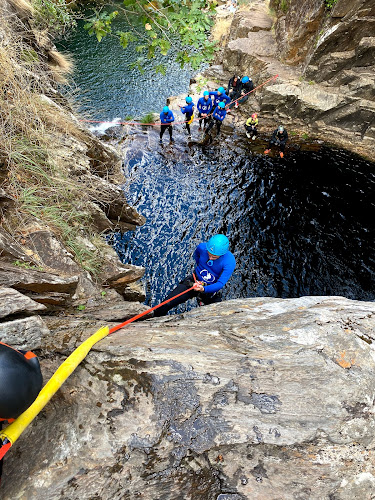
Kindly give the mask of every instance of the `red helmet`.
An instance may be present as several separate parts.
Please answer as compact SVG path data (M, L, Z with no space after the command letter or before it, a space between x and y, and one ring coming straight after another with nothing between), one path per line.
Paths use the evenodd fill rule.
M256 114L258 113L253 113L251 116L251 118L256 119L258 115Z

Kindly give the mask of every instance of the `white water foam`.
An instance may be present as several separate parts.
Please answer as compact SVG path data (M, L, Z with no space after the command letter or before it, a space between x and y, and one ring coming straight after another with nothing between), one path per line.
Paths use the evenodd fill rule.
M106 130L121 123L121 118L119 117L117 118L116 118L111 121L107 121L93 125L89 126L90 131L101 135L105 134Z

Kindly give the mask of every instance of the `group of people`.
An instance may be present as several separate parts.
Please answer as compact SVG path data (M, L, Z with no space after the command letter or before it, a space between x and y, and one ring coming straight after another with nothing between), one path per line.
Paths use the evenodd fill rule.
M198 99L196 108L198 113L198 117L199 125L198 130L204 130L206 135L210 135L213 127L216 126L216 133L218 135L228 110L246 102L254 86L252 79L248 76L240 77L235 75L230 78L226 91L223 86L214 91L205 90L202 97ZM269 143L268 148L263 152L267 155L274 145L280 148L280 157L283 158L288 135L286 129L281 125L274 131ZM168 106L165 106L160 114L161 125L160 132L160 144L163 144L163 136L167 129L170 137L170 142L174 142L172 125L175 120L173 113ZM191 139L191 130L190 126L194 119L195 105L191 96L187 96L185 100L186 106L180 106L180 110L185 117L184 123L188 134L188 138ZM253 113L244 124L246 132L246 136L250 139L255 140L258 135L258 125L259 121L257 113Z

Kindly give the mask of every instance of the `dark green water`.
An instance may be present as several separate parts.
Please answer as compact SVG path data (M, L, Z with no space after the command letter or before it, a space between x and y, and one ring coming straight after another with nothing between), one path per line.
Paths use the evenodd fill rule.
M89 112L94 119L110 121L116 118L124 118L128 115L135 117L139 117L149 112L160 112L169 96L187 93L192 72L191 68L187 67L183 69L173 60L173 56L177 51L177 43L167 56L158 55L155 60L144 60L144 73L135 68L131 69L130 64L137 60L139 56L135 49L137 42L130 43L127 49L123 49L116 38L112 36L105 37L100 43L83 28L84 22L79 22L77 29L71 33L67 40L60 41L58 49L73 55L75 63L74 84L77 88L78 100L82 111ZM120 30L127 31L127 25L124 19L116 18L113 24L113 32ZM165 76L155 72L154 67L156 63L166 64L167 72Z

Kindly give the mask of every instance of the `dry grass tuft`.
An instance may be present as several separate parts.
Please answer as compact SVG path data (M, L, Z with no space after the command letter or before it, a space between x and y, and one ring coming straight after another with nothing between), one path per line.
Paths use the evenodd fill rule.
M9 5L16 11L16 13L21 20L29 19L30 18L34 15L35 11L34 7L33 6L29 1L25 0L8 0Z
M74 66L71 56L62 53L55 50L50 50L48 53L48 65L51 72L55 81L62 84L66 84L67 82L66 76L73 72Z

